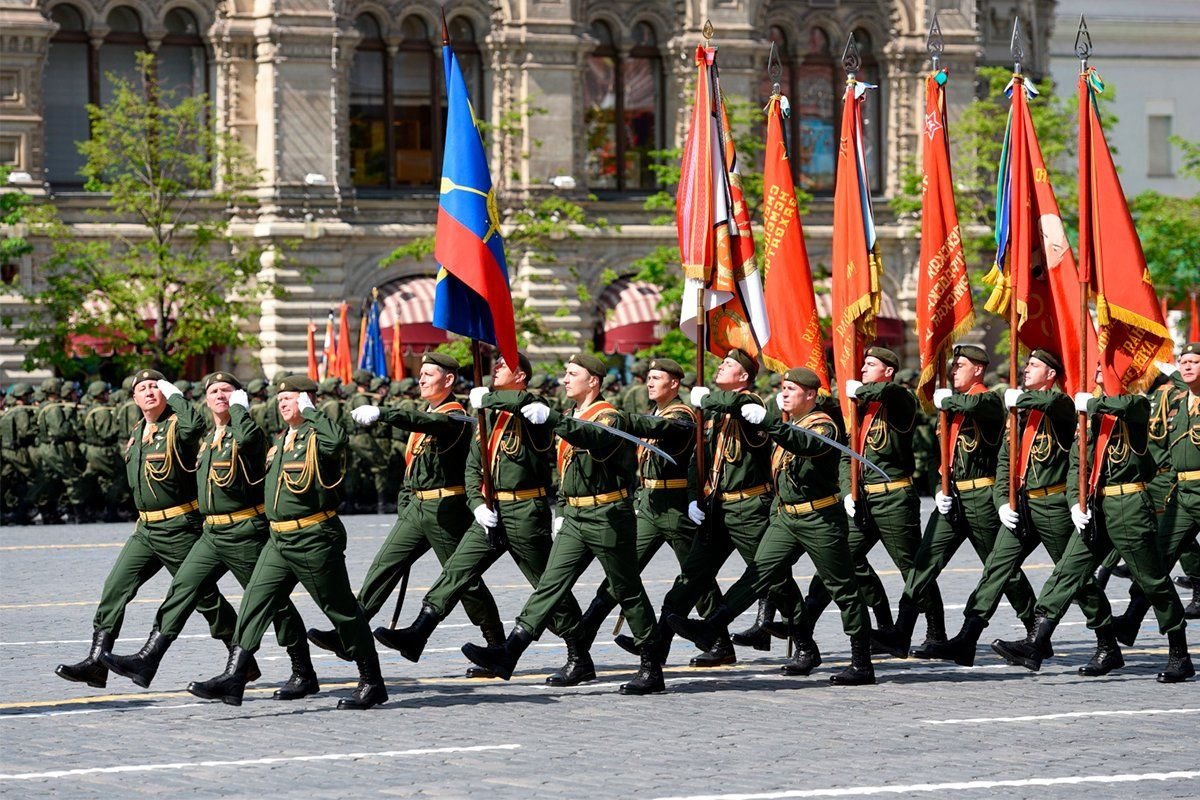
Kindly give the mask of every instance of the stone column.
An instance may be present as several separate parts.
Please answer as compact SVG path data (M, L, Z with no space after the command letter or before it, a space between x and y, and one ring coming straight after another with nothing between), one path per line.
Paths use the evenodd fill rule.
M42 84L48 43L57 26L43 16L40 10L21 0L0 0L0 113L5 121L0 136L0 164L9 165L16 176L13 183L30 192L41 194L44 169L44 110Z

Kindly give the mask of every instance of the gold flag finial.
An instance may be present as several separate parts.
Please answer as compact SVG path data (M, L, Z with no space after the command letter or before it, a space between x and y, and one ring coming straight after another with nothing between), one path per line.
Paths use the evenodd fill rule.
M715 35L715 30L710 19L706 19L705 23L702 29L702 34L705 40L711 40Z

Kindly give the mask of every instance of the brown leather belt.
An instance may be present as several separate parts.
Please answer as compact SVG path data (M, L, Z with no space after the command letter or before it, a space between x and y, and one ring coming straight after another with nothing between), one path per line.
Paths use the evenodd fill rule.
M626 489L621 489L616 491L592 496L570 497L565 498L567 503L574 507L590 507L613 503L627 498L630 495Z
M436 489L426 490L414 490L413 495L419 500L429 500L438 499L455 496L465 495L465 486L454 486L452 487L444 487Z
M973 489L993 486L995 483L995 477L983 477L983 478L955 481L955 487L960 491L968 491Z
M810 513L836 505L839 501L837 494L812 501L795 504L781 503L782 507L787 513L797 515Z
M1066 483L1061 483L1041 488L1033 489L1026 489L1027 497L1033 499L1042 498L1059 494L1066 493Z
M227 514L206 515L204 519L205 523L211 525L224 525L251 519L265 513L265 504L260 504L254 507L244 509Z
M1105 497L1126 495L1139 493L1145 491L1147 485L1143 482L1130 483L1107 486L1103 487L1102 493Z
M520 501L541 498L547 496L547 491L545 487L538 487L528 489L512 491L495 491L495 499L502 502L511 501Z
M912 484L911 476L894 481L882 483L866 484L862 487L866 494L872 495L886 493L897 490L910 487Z
M270 522L270 528L272 532L279 533L296 531L319 523L333 518L337 516L336 511L329 510L320 512L301 518L293 520L275 521Z
M188 503L159 510L151 511L138 511L139 520L143 522L156 522L178 517L198 509L198 501L194 500Z
M640 485L644 488L653 490L676 489L684 489L688 488L688 478L664 479L653 479L643 478Z
M718 498L723 502L733 502L756 497L766 494L771 491L771 484L765 483L760 485L743 490L727 492L722 492Z

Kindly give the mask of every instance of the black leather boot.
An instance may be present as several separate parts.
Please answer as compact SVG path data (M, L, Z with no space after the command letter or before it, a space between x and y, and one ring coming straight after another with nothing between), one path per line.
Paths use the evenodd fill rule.
M1139 593L1130 597L1129 603L1124 613L1114 618L1113 630L1117 641L1126 646L1133 646L1139 633L1141 625L1151 606L1150 602L1144 595Z
M1132 576L1128 566L1123 562L1116 564L1111 571L1112 575L1127 580L1131 580Z
M242 704L244 690L248 680L246 670L252 658L252 653L237 646L233 646L230 651L226 667L224 672L206 681L189 683L187 690L190 694L207 700L220 700L227 705L238 706Z
M1098 567L1094 575L1097 584L1102 591L1106 588L1112 573L1110 569L1102 564L1102 565Z
M1048 648L1050 640L1058 622L1039 615L1035 619L1033 628L1024 639L1012 641L994 640L991 648L1008 663L1015 666L1022 666L1032 671L1039 671L1043 660L1043 654Z
M247 683L253 683L261 678L261 671L253 654L251 653L244 671ZM234 646L232 639L221 639L222 642L231 654Z
M894 624L892 614L888 603L885 599L885 601L876 605L871 608L872 613L876 621L876 629L881 630L889 628Z
M273 693L273 699L285 701L295 700L318 693L320 689L318 677L314 670L307 641L302 639L299 643L287 649L292 668L292 672L287 682Z
M851 658L849 666L842 671L831 676L830 684L845 686L874 684L876 680L870 656L870 639L869 634L861 634L851 638Z
M873 648L881 652L885 652L897 658L905 659L909 657L912 635L920 612L916 604L907 597L901 597L896 622L890 628L873 631L871 635ZM943 642L945 641L943 623ZM921 655L922 659L929 656Z
M692 657L689 662L690 667L705 668L735 664L737 660L736 653L729 636L723 633L714 645L704 652Z
M1186 589L1191 589L1200 588L1200 584L1196 582L1190 577L1186 575L1180 575L1173 578L1174 583L1179 586Z
M565 687L574 686L587 681L596 680L596 674L594 664L588 650L583 648L577 639L565 639L567 650L567 661L559 670L547 677L545 683L552 686Z
M1200 586L1192 586L1192 597L1191 601L1184 609L1184 617L1188 619L1200 619Z
M1027 636L1031 638L1034 636L1038 618L1034 615L1026 618L1022 618L1021 621L1027 631ZM1044 660L1054 657L1054 653L1051 640L1047 639L1044 643L1044 648L1041 652L1041 658Z
M660 649L656 642L648 644L641 656L640 669L632 680L620 686L619 693L625 695L642 695L665 692L665 684L661 664L653 653L648 651Z
M668 624L667 617L672 614L664 611L657 622L658 636L656 647L656 655L660 664L665 665L668 658L672 642L675 634ZM615 637L614 641L620 648L633 655L641 657L643 648L637 645L633 637L623 634Z
M353 661L353 659L344 648L336 629L322 630L313 628L307 631L307 640L319 648L333 653L340 659L346 661Z
M582 648L585 652L589 651L598 633L599 629L611 611L611 607L607 601L596 595L589 606L583 613L574 635L576 645Z
M109 670L129 679L135 684L143 688L149 688L165 653L173 640L154 629L143 646L136 654L128 656L120 656L109 653L101 653L100 660Z
M374 630L374 638L381 644L391 649L399 651L403 657L412 662L418 662L430 636L441 620L441 616L429 604L423 604L420 613L410 626L400 629L379 627Z
M927 625L925 639L921 647L911 652L913 658L925 659L929 658L927 648L933 645L947 642L944 613L943 607L939 604L936 611L926 612L926 619Z
M462 647L463 654L472 662L485 670L491 675L507 680L511 679L515 667L521 656L533 641L533 637L523 628L517 625L502 644L482 647L473 643L468 643Z
M55 673L60 677L69 681L85 683L94 688L105 688L107 683L108 669L100 660L102 654L109 652L114 641L114 637L109 631L94 630L91 648L87 657L81 661L74 664L61 664L56 667Z
M1169 654L1167 665L1163 672L1158 673L1156 680L1161 683L1170 683L1183 682L1195 675L1195 670L1189 655L1184 627L1177 630L1168 632Z
M670 628L678 635L692 642L700 649L704 651L712 650L722 639L728 639L726 624L733 616L723 604L717 608L710 616L704 619L687 618L676 614L668 614L666 620Z
M812 637L811 630L792 625L791 630L791 637L793 644L793 656L781 666L780 670L783 674L791 676L806 676L822 663L820 651Z
M381 674L380 664L377 652L373 648L363 657L356 661L359 673L359 682L350 698L342 698L337 705L338 710L364 710L386 702L388 698L386 687Z
M982 632L987 626L987 622L980 617L974 616L966 616L961 629L956 636L944 643L938 644L932 644L924 648L930 659L952 661L961 666L973 666L978 640Z
M761 598L758 602L758 608L755 622L745 630L731 635L732 642L740 646L749 647L761 651L769 651L771 647L771 635L767 626L774 621L775 609L772 603L766 598Z
M481 629L488 648L501 647L505 644L506 639L505 634L502 628L489 628ZM494 672L479 665L475 665L467 668L464 676L468 678L487 679L498 677Z
M1090 661L1078 670L1079 675L1092 677L1104 675L1125 665L1122 653L1114 632L1114 626L1106 625L1096 629L1097 647Z

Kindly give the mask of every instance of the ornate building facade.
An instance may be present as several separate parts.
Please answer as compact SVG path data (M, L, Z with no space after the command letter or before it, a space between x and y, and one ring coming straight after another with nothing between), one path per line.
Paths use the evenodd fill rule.
M686 130L694 51L707 18L714 24L724 93L761 105L770 91L765 69L772 42L782 54L784 92L791 97L796 183L815 197L805 227L812 263L827 264L844 45L852 32L864 55L860 78L878 85L867 108L867 139L892 311L910 329L917 245L911 224L890 220L885 202L899 187L903 168L918 157L926 31L935 10L947 43L942 63L961 79L951 82L952 113L974 98L974 71L982 64L1008 64L1012 19L1019 15L1026 29L1026 72L1045 74L1054 0L448 0L445 10L478 116L493 123L491 163L502 210L559 191L615 225L562 240L550 265L509 254L513 290L553 328L572 333L575 343L545 348L553 358L587 340L624 348L639 343L612 330L615 325L646 324L625 281L634 260L676 239L673 225L653 224L641 203L656 187L650 152L681 143ZM260 277L287 287L287 299L265 301L258 323L261 345L256 351L222 356L266 371L303 368L307 324L344 299L356 301L378 286L388 302L383 325L399 322L406 346L418 350L439 340L426 315L434 263L378 264L399 245L434 231L444 112L438 0L0 0L0 161L12 168L11 188L50 197L79 235L103 235L106 225L84 215L98 200L81 191L76 140L87 136L86 104L107 100L107 73L130 74L137 50L156 52L161 79L181 93L206 93L213 99L215 124L236 134L254 155L259 172L257 216L240 224L243 232L265 241L299 241L281 262L265 256ZM11 330L0 332L0 380L19 374L21 356ZM9 279L35 285L42 246ZM20 296L0 294L5 313L20 315Z

